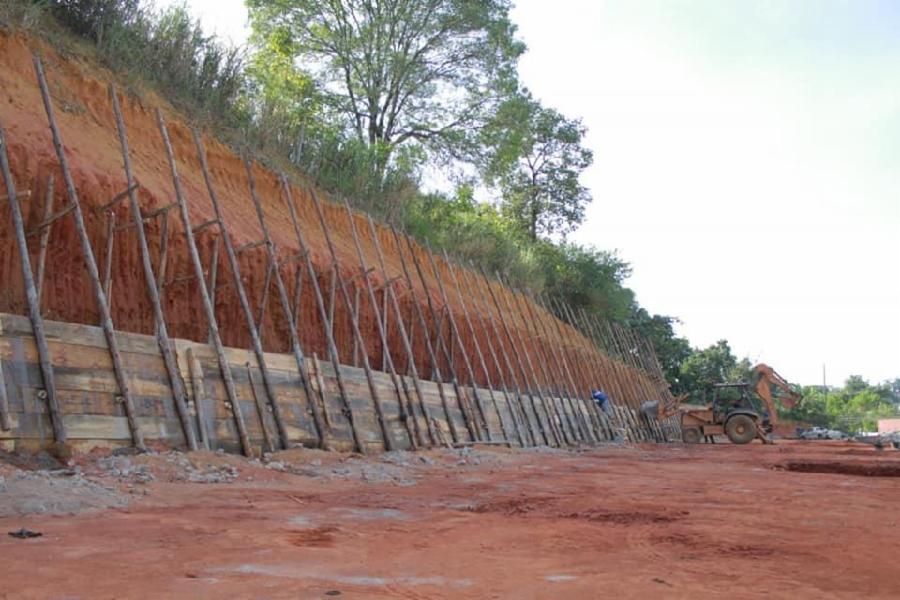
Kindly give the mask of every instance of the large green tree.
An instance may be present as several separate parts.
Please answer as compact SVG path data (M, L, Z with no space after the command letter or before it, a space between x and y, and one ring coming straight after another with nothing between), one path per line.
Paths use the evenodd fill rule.
M694 350L684 361L681 366L677 389L678 393L689 393L693 400L703 402L707 400L709 391L715 383L725 382L748 381L752 380L750 371L752 366L747 358L739 360L733 353L728 342L724 339L704 349Z
M456 157L466 152L465 143L515 86L517 60L525 47L514 38L515 28L509 19L509 0L247 0L256 47L275 48L288 55L295 65L307 71L320 86L320 93L333 115L361 142L378 150L376 160L381 170L388 164L396 148L411 142L439 155Z
M583 222L585 209L592 199L589 191L580 181L581 173L593 163L593 153L582 144L586 129L579 120L567 118L556 110L544 107L524 91L503 102L491 123L483 130L482 141L487 158L482 166L487 183L498 185L503 194L502 210L535 242L540 235L566 235Z

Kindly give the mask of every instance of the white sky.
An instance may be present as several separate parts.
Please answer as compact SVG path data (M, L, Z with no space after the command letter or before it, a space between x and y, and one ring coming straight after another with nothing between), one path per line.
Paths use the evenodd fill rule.
M519 0L512 15L529 50L520 64L523 81L543 102L585 122L596 161L583 180L596 198L574 240L618 251L635 269L628 283L648 311L680 317L679 332L699 347L726 337L737 355L771 363L789 380L800 383L821 383L823 363L831 385L854 373L875 381L900 376L900 38L900 2L882 0ZM240 43L246 39L246 11L240 1L188 0L188 6L211 29Z

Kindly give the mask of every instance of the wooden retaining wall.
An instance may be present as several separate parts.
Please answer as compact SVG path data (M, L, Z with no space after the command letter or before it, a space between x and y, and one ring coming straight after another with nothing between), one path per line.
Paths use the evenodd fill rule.
M98 327L48 321L44 322L62 416L69 444L84 451L96 446L130 446L132 439L103 331ZM606 418L590 401L571 403L545 395L551 406L552 424L537 397L508 398L502 392L478 389L493 442L521 446L519 431L530 446L528 432L558 430L569 445L600 442L623 437L633 441L662 441L679 436L675 424L651 422L632 409L617 405L612 419ZM54 441L31 324L26 317L0 313L0 439L0 447L33 450L50 446ZM340 398L332 364L308 357L306 362L313 398L306 398L293 355L266 354L266 362L291 443L347 451L355 449L349 421ZM117 331L121 354L140 428L147 443L185 448L185 435L174 404L170 383L155 337ZM192 425L202 447L240 452L239 438L213 347L184 340L171 341L189 400ZM256 452L278 445L278 434L253 351L229 348L226 352L251 444ZM463 412L476 413L471 387L463 391L462 407L452 384L443 383L448 410L444 409L436 381L419 381L437 439L435 445L474 442ZM340 366L358 433L367 453L386 449L364 372L358 367ZM400 415L397 392L388 373L374 372L376 384L393 449L412 449L409 430ZM422 433L428 428L417 399L402 397L404 404L411 407ZM325 425L323 440L318 435L309 402L316 402ZM571 427L576 422L592 424L587 436Z

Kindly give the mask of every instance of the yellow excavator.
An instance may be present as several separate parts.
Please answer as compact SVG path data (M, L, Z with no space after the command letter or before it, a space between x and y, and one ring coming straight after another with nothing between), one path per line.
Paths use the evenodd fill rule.
M670 397L667 402L647 402L642 407L642 412L651 418L664 419L680 414L683 442L696 444L704 439L712 440L715 435L725 435L734 444L746 444L758 438L764 443L772 443L769 435L779 420L772 388L780 390L780 400L785 407L792 407L803 398L770 366L761 363L752 368L756 382L721 383L713 385L713 400L706 406L682 404L688 395Z

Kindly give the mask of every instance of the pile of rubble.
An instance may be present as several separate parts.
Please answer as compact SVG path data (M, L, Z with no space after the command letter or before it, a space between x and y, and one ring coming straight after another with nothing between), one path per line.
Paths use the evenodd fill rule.
M39 470L34 471L14 469L0 477L0 517L16 516L30 514L72 514L90 509L113 508L120 508L128 505L128 497L119 492L114 486L109 486L86 477L78 467L71 469Z

